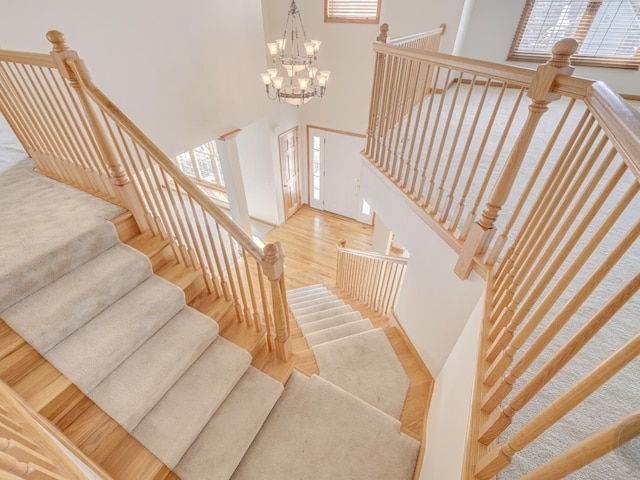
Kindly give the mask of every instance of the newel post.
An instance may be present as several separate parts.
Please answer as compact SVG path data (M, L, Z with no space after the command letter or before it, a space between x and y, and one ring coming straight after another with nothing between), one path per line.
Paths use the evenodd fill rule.
M70 86L74 89L85 113L87 122L95 138L102 161L106 167L112 183L124 206L130 210L142 232L150 230L146 217L144 208L136 194L135 187L131 182L115 149L93 105L82 86L91 83L91 78L85 63L74 50L70 49L62 32L53 30L46 33L46 37L52 45L51 54L62 76L69 81Z
M369 118L369 122L367 130L367 142L365 154L372 159L372 154L375 140L375 136L380 116L378 112L381 99L381 89L383 81L386 60L384 53L377 52L376 57L374 71L374 76L372 88ZM385 23L380 26L380 33L375 40L382 43L387 43L389 27L388 24Z
M262 264L264 272L271 284L273 316L275 328L275 338L274 345L277 358L284 362L288 361L292 353L292 342L290 336L290 332L286 294L286 288L284 280L284 261L285 255L281 244L278 242L266 245L263 250L264 254Z
M495 232L495 224L500 210L508 198L540 119L547 110L549 103L560 98L558 94L551 93L556 77L560 75L571 75L574 70L570 63L570 57L576 52L579 45L574 39L567 38L556 43L552 49L553 57L545 64L538 67L527 94L532 99L527 118L518 136L494 187L480 219L473 224L464 245L455 269L456 274L463 279L467 279L473 267L474 257L485 252Z

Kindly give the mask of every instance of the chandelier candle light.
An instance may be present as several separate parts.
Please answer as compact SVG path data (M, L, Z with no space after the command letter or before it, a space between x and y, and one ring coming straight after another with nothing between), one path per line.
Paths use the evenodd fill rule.
M308 102L314 97L321 100L325 93L330 71L321 71L314 65L322 42L318 40L307 40L301 16L295 1L292 0L290 6L283 36L272 43L266 44L274 66L261 75L266 88L267 96L271 99L299 106ZM303 32L301 39L298 28Z

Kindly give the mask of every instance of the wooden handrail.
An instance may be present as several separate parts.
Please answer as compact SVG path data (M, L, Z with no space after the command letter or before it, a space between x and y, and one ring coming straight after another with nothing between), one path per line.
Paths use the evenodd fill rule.
M408 260L402 257L395 257L381 254L350 249L343 245L347 242L341 241L338 247L338 255L336 271L336 283L338 287L348 292L373 309L385 315L394 308L401 286Z
M488 290L472 425L468 446L473 452L465 466L465 478L487 478L502 471L532 425L517 428L512 441L483 455L512 420L517 426L518 412L578 349L589 349L593 332L611 320L615 311L633 302L639 279L633 278L619 295L607 296L605 305L593 319L582 317L593 296L613 281L607 272L624 261L623 254L638 242L638 216L633 211L640 187L640 114L601 82L573 77L568 59L577 44L569 39L554 46L554 58L535 71L416 49L411 37L389 41L385 30L373 45L376 61L366 148L363 155L419 208L439 234L462 246L456 272L464 279L477 264L486 267ZM561 117L557 124L545 123L544 148L528 152L529 142L535 140L538 121L549 103L563 97L567 100L553 107ZM563 342L555 356L548 351L570 321L589 324L576 337ZM416 88L414 72L428 72L428 81ZM471 184L481 185L473 203L468 197ZM526 157L529 178L523 180L519 170ZM498 112L502 115L501 132L492 132ZM598 370L598 375L611 375L612 362ZM537 362L542 353L550 354L539 371ZM527 112L520 100L526 95L532 99ZM636 349L627 351L627 359L637 357ZM514 392L504 407L500 405L513 388ZM527 349L519 358L514 355L528 343ZM595 380L591 373L578 384ZM495 107L484 108L488 97ZM519 377L525 380L523 387L515 383ZM512 102L501 108L505 98Z
M404 257L385 255L374 252L367 252L348 248L344 247L338 246L338 250L341 252L347 253L351 255L378 259L404 265L408 265L408 258Z
M238 320L259 332L263 330L262 311L270 312L264 318L270 351L274 348L279 359L285 362L290 354L289 321L287 313L277 304L287 304L282 275L269 280L279 285L269 293L261 276L275 266L282 271L284 256L280 245L268 245L265 252L238 226L132 122L107 97L93 82L83 60L67 46L64 35L57 31L49 31L46 37L53 46L47 61L43 55L0 51L0 58L14 60L0 63L0 103L12 128L42 173L96 194L129 209L142 233L149 232L168 241L177 262L200 273L204 287L212 294L232 301Z
M91 470L94 475L105 480L111 480L109 476L92 462L64 437L61 433L23 402L4 382L0 382L0 395L2 418L0 418L0 471L11 472L19 477L30 478L78 480L86 480L86 476L56 441L63 445L85 464L86 468Z
M56 65L54 60L50 55L35 53L4 50L0 50L0 61L3 61L13 63L24 63L36 66L50 68L54 68Z
M221 225L245 248L248 253L256 259L262 261L264 254L258 245L239 227L199 188L192 182L190 178L179 169L164 152L157 147L118 107L109 100L107 96L88 79L81 75L78 64L82 60L70 59L66 62L74 69L83 88L91 99L110 116L130 135L135 138L147 150L152 154L154 158L171 177L191 196Z
M387 39L386 43L390 45L402 45L413 41L418 40L429 37L439 36L443 35L446 29L446 24L441 24L439 27L423 32L407 35L402 37Z
M504 65L500 65L484 61L435 52L425 51L408 47L399 46L376 42L372 44L374 52L385 55L401 57L428 63L437 66L453 70L462 71L479 76L487 77L506 82L511 85L528 87L531 83L535 74L535 70L519 67Z
M585 102L594 116L629 168L640 182L640 157L638 153L638 145L640 145L640 113L634 109L618 95L613 92L607 85L601 82L595 82L590 85L585 96Z

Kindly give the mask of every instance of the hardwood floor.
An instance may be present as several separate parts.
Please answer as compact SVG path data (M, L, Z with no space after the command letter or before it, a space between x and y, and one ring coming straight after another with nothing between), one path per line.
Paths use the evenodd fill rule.
M88 398L0 319L0 378L18 393L32 408L50 421L95 463L115 479L166 480L179 478ZM262 239L266 243L278 241L285 247L287 288L291 289L318 283L322 283L335 289L335 277L338 240L346 239L348 247L366 250L370 248L373 228L342 217L303 207L283 226L274 228ZM231 304L208 294L190 290L193 300L189 304L219 321L221 335L241 345L254 355L253 365L282 382L288 378L294 365L307 374L318 373L315 359L296 325L292 327L295 357L292 362L285 364L278 362L259 340L263 334L253 334L243 325L238 324ZM390 341L411 381L411 385L401 419L403 432L422 440L425 415L431 395L433 380L414 357L397 327L387 317L379 316L342 292L337 293L372 321L376 327L384 328ZM172 260L161 244L152 239L135 246L150 255L154 268L159 272L166 271ZM121 239L134 243L138 232L131 228L127 218L119 218ZM181 287L187 289L194 289L191 281ZM172 278L178 285L184 278ZM184 276L193 279L193 273L189 272Z
M288 288L291 289L319 283L324 284L366 318L370 318L375 328L383 328L411 382L401 417L402 431L421 441L424 433L424 423L433 388L433 378L408 346L400 328L395 322L369 308L335 286L336 281L337 245L340 240L346 240L348 247L361 250L370 250L373 233L373 227L339 216L304 206L282 226L274 228L262 239L266 243L280 241L283 245L286 253L285 268ZM309 375L318 373L317 363L298 327L295 323L292 329L293 347L297 369Z
M262 240L266 244L278 241L282 243L284 248L286 257L285 268L288 289L293 289L308 285L317 284L335 285L335 275L337 259L337 250L336 246L340 240L345 239L348 247L363 250L370 250L373 232L373 227L334 214L318 211L305 205L296 212L283 226L273 228Z

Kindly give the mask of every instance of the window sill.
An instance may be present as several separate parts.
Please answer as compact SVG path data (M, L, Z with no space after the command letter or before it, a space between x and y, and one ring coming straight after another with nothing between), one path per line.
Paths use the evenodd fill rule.
M640 70L640 60L616 59L601 59L590 57L573 56L571 59L571 64L575 66L584 66L602 68L608 68L632 70ZM551 55L537 54L510 54L506 60L508 61L531 62L540 64L545 62L551 58Z

